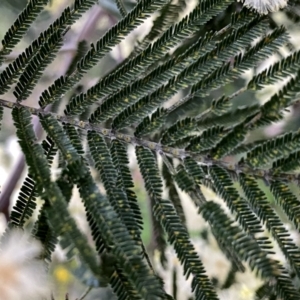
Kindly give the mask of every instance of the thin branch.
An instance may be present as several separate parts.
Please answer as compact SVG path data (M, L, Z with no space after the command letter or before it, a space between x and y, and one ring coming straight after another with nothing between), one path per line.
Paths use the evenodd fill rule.
M2 194L1 192L0 206L0 210L4 215L7 222L9 219L9 214L10 198L21 175L24 169L25 165L24 155L22 153L18 159L14 169L13 170L10 175L5 186L4 186Z
M92 287L88 287L84 293L83 294L78 300L83 300L89 293L92 289Z
M34 108L18 103L14 103L0 98L0 106L6 107L12 109L15 107L23 107L29 110L32 115L40 116L39 115L45 116L50 115L62 123L66 123L86 131L92 130L98 133L104 137L112 140L116 139L127 144L137 145L145 147L162 155L167 155L181 160L187 157L191 157L197 161L201 165L205 166L218 165L232 172L239 173L246 173L256 177L265 179L269 181L272 180L282 180L290 182L295 181L300 182L300 174L280 173L273 174L272 170L258 169L254 169L250 166L244 163L240 164L232 164L224 160L219 160L190 151L183 149L171 147L158 143L143 139L107 128L81 120L75 120L71 117L58 115L58 114L44 110L40 108Z

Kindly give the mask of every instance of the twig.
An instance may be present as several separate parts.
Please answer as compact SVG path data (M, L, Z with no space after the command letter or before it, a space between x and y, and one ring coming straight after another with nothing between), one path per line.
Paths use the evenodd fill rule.
M84 293L83 294L78 300L83 300L88 294L92 289L92 287L88 287Z
M25 164L24 157L22 154L18 159L17 163L15 167L7 181L7 184L4 188L2 194L1 192L0 210L4 215L7 222L9 219L9 213L10 199L11 195L14 190L15 186L19 179L20 175L23 171Z
M15 107L23 107L29 110L32 115L43 116L51 115L58 121L62 123L66 123L86 131L92 130L97 132L105 138L116 139L127 144L138 145L145 147L162 155L168 155L174 158L184 159L186 157L191 157L195 159L199 165L207 166L216 165L220 166L236 173L246 173L259 178L270 180L282 180L290 182L293 181L300 181L300 174L284 173L272 173L272 170L269 170L253 168L243 162L239 164L232 164L224 160L216 159L183 149L171 147L158 143L143 139L107 128L102 127L96 124L90 123L87 121L75 120L71 117L66 116L62 116L52 112L48 112L42 109L33 108L19 103L12 103L4 99L0 99L0 106L7 107L11 109Z

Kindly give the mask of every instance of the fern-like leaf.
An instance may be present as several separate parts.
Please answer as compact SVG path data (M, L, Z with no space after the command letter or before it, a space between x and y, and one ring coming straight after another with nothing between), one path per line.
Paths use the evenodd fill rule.
M149 14L154 12L159 6L166 2L166 0L141 0L131 12L126 15L126 17L108 31L96 44L92 44L91 48L78 64L75 72L73 72L71 76L65 77L63 85L59 86L53 84L48 90L48 99L41 99L42 107L44 107L49 104L55 102L76 83L80 80L87 71L97 64L100 59L126 36L131 31L142 23Z
M178 257L184 268L184 273L188 278L191 273L193 275L192 288L195 293L197 299L218 299L218 298L207 276L205 275L203 266L190 241L186 228L182 225L173 205L169 200L162 199L162 183L159 175L157 171L156 163L153 155L149 150L142 147L137 147L136 152L137 158L141 172L143 176L148 194L155 203L154 208L154 214L161 223L169 237L170 242L173 244Z
M25 179L22 186L16 203L12 210L11 215L11 221L13 225L19 227L23 228L25 223L32 215L36 207L36 196L37 198L36 183L33 179L30 173ZM42 143L42 146L44 150L45 155L49 165L52 163L57 150L55 147L53 142L49 139L45 139Z
M278 243L280 248L289 262L296 273L300 275L300 255L298 247L292 241L287 230L282 223L280 219L273 209L271 208L265 195L259 188L257 183L253 177L246 175L241 174L240 179L240 183L247 197L252 208L266 226L271 233L274 238Z
M0 65L5 57L3 56L10 53L15 45L20 41L22 37L38 15L44 8L49 1L47 0L30 0L27 5L11 27L10 27L8 31L5 35L2 41L2 48L0 51Z
M239 227L233 225L233 221L228 218L218 204L211 201L208 201L200 210L200 211L205 220L209 222L212 227L216 231L218 236L224 240L227 244L231 244L237 254L250 265L251 269L255 269L260 273L262 277L271 280L276 280L276 288L280 295L281 296L287 299L297 299L299 293L296 291L288 277L283 273L279 264L275 261L269 258L266 253L261 250L255 239L250 236L243 233Z
M90 213L97 226L101 231L104 244L111 249L112 254L118 257L118 261L121 265L126 275L130 280L134 287L145 299L149 299L155 295L158 296L163 293L160 284L150 268L145 263L142 258L140 249L133 240L127 229L120 220L117 223L118 215L111 205L109 201L102 196L91 176L85 162L75 149L70 140L62 130L58 123L58 121L49 115L40 116L42 125L54 141L56 145L61 152L68 163L68 167L72 173L73 181L79 185L79 191L82 199L87 209ZM133 264L137 267L135 269L131 268ZM113 249L110 245L114 245Z
M65 31L69 25L70 26L75 23L76 20L94 4L98 1L96 0L75 0L73 9L69 8L70 7L65 8L60 17L43 32L40 35L37 39L32 42L32 44L25 49L24 52L19 55L16 60L9 65L7 67L0 75L0 94L4 94L17 79L22 70L34 56L44 43L46 43L51 36L55 34L56 31Z
M103 97L110 93L115 93L115 85L119 88L126 86L129 83L152 63L154 58L157 59L163 57L169 49L170 49L182 41L182 37L196 32L199 30L199 26L204 24L230 4L231 1L219 1L221 0L213 1L207 0L198 4L190 14L177 24L169 28L152 46L150 45L135 58L125 64L116 71L99 81L97 85L93 87L85 94L80 95L72 100L66 111L67 114L77 114L82 111L83 111L86 106L96 102L99 97ZM97 121L103 120L99 112L95 111L95 118L101 118Z
M104 138L94 132L88 132L88 141L92 157L94 159L96 168L100 174L102 181L107 192L108 197L112 205L117 213L118 213L119 217L124 223L130 233L135 239L139 240L140 231L137 223L134 217L134 213L130 206L125 190L120 186L117 183L118 176L117 171L122 172L115 168L110 154L106 144Z
M143 226L143 221L142 216L138 202L137 197L133 189L134 185L130 170L128 166L129 162L128 157L125 146L120 142L116 140L113 140L110 151L111 151L112 160L115 167L119 171L118 177L117 184L124 189L130 206L134 216L135 221L137 225L136 231L138 232Z
M72 245L68 253L73 253L74 246L78 249L82 260L82 264L87 265L89 269L93 272L96 277L100 275L92 248L88 244L86 239L78 229L74 220L70 216L67 210L66 203L62 194L56 183L51 182L50 173L47 161L42 148L39 144L34 143L36 139L34 133L32 124L30 124L30 112L24 108L20 108L16 107L12 112L13 117L17 128L17 134L20 140L20 145L24 153L29 166L29 170L36 182L37 189L50 204L47 210L47 217L51 225L57 234L61 236L62 240L61 243L66 247Z

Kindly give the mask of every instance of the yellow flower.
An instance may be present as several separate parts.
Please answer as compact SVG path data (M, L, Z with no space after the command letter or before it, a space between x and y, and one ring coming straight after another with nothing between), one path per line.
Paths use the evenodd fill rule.
M59 266L55 269L54 274L54 275L57 281L63 284L67 284L71 279L71 275L69 271L64 267L63 266Z

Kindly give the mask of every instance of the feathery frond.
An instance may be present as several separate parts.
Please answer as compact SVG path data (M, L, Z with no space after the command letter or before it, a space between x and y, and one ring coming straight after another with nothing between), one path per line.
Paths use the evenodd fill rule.
M34 21L40 12L44 9L45 5L50 1L46 0L30 0L27 5L22 12L15 21L13 25L9 28L2 41L2 48L0 51L0 63L2 63L4 59L4 55L6 55L10 53L15 45L19 42L30 26Z
M140 0L130 12L128 0L118 0L111 6L99 9L101 18L83 20L83 34L74 41L75 48L63 52L69 62L61 72L62 76L49 83L48 75L66 39L76 37L78 28L72 25L99 1L95 0L75 0L71 6L63 7L59 17L49 22L34 38L19 55L11 53L49 1L31 0L5 35L0 52L0 94L10 99L0 99L0 120L5 108L11 110L17 138L29 170L9 217L9 203L0 201L0 206L9 222L1 242L14 227L31 231L32 236L41 242L43 248L38 259L43 260L49 270L54 263L51 258L59 242L72 265L72 273L88 288L110 286L117 299L179 299L181 290L178 282L169 290L165 273L179 281L181 267L195 299L217 300L219 291L208 274L210 265L196 247L199 225L213 238L217 251L222 251L232 268L222 288L232 289L235 272L248 272L249 266L253 277L258 275L263 282L252 291L259 297L271 297L275 300L300 299L296 282L300 277L300 253L286 222L299 229L300 144L298 120L300 66L298 45L293 46L294 22L298 22L297 13L298 1L293 1L281 12L291 23L278 25L272 15L261 15L231 0L202 0L192 4L184 0ZM68 206L74 197L84 205L84 216L88 236L80 230ZM46 136L40 143L33 129L31 115L36 115ZM111 23L114 18L121 18L100 37L96 36L107 18ZM200 214L196 230L190 228L190 212L193 208ZM280 133L265 137L267 130L281 121ZM119 51L110 72L107 68L107 57L114 54ZM139 26L149 21L150 32L141 34ZM123 54L122 45L129 40L134 42ZM96 29L92 38L96 41L88 46L92 25ZM263 63L276 54L275 62L266 67ZM25 103L38 102L39 108ZM168 253L174 249L176 260ZM274 206L269 199L269 193L275 200ZM276 93L268 91L276 84ZM134 146L137 166L132 156ZM99 62L101 67L90 72ZM289 14L291 4L296 10ZM100 76L92 82L89 77ZM193 203L188 207L186 197ZM263 101L255 97L261 93ZM42 91L35 100L36 91ZM54 162L58 155L58 168ZM284 254L279 261L278 254Z

